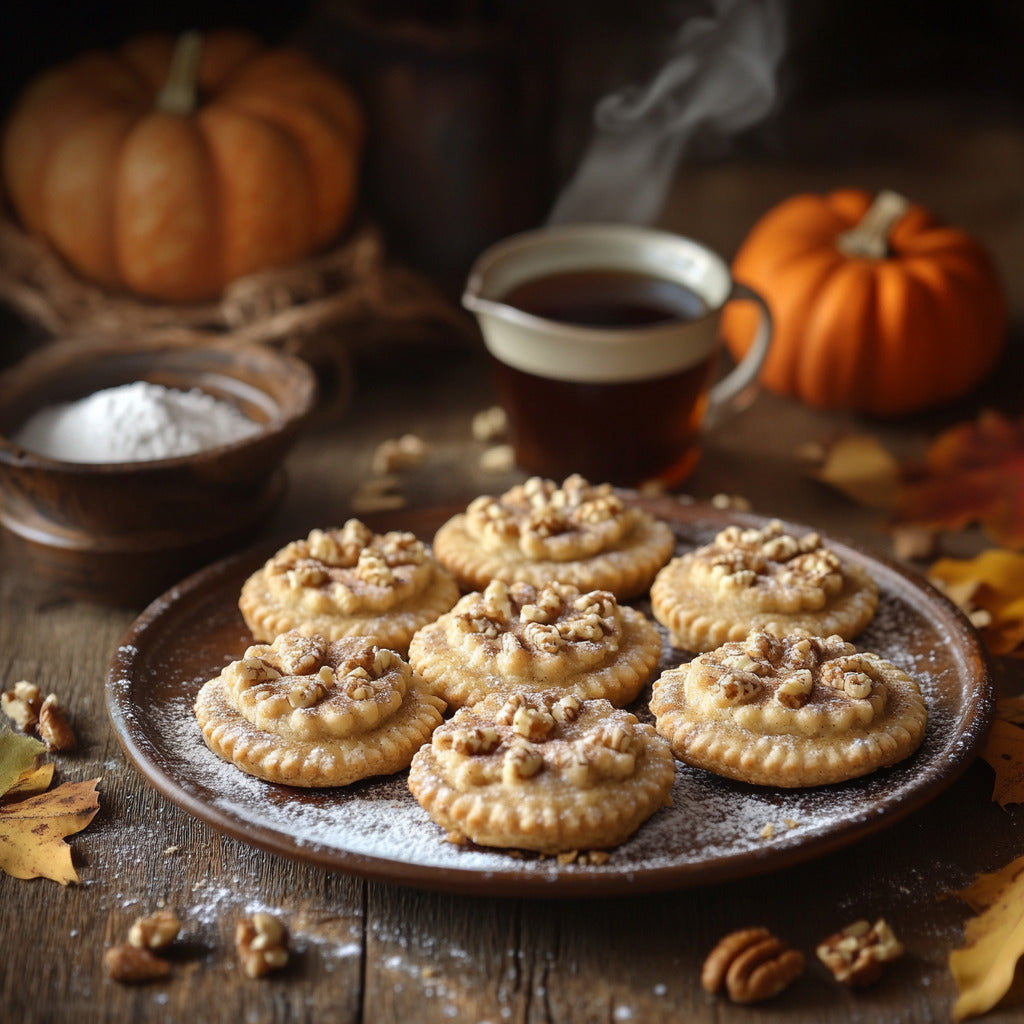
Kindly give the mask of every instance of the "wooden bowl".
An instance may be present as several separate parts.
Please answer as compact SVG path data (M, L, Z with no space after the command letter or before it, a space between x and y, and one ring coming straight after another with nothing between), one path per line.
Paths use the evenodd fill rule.
M75 340L48 344L0 375L0 523L8 531L8 547L30 564L36 576L66 595L117 605L142 605L194 570L252 540L283 496L286 480L282 462L316 401L314 372L301 360L268 347L233 343L200 345L127 344L118 341L86 342ZM88 463L57 460L25 449L10 439L31 415L44 407L83 398L98 390L142 380L185 391L197 387L236 406L262 428L247 439L174 458L116 463Z

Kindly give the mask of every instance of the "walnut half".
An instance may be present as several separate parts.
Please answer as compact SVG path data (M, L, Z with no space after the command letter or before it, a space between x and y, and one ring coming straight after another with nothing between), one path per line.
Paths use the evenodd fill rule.
M815 949L819 958L833 974L837 981L853 986L864 986L872 984L879 979L885 964L899 958L905 950L884 919L880 918L872 925L866 920L858 921L827 938Z
M76 745L76 738L54 693L48 694L44 699L37 685L22 680L14 684L13 688L0 694L0 708L23 732L36 732L50 752L72 750Z
M736 931L724 937L708 955L701 972L701 982L704 989L715 994L724 987L732 1001L739 1003L751 1003L766 1000L778 994L803 972L805 963L803 954L787 946L764 927L754 927Z

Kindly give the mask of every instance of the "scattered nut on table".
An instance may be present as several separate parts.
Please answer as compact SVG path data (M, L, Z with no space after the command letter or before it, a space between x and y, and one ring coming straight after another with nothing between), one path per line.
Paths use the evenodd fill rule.
M55 695L51 693L43 701L39 711L39 718L36 728L40 738L51 752L56 751L66 751L76 748L76 738Z
M287 931L282 923L273 915L263 912L258 912L237 922L235 932L235 946L244 973L251 978L256 978L284 967L288 963Z
M416 466L425 459L429 451L427 443L415 434L408 433L397 439L388 439L380 443L374 451L372 462L373 473L380 475L385 475Z
M506 412L501 406L495 405L477 412L473 417L471 425L472 436L476 440L482 442L494 442L502 440L507 436L508 428L508 422Z
M880 918L872 925L866 920L857 921L824 940L816 949L817 956L829 969L837 981L853 986L867 986L879 979L886 963L896 960L903 954L904 948L884 919Z
M37 724L42 702L42 696L38 687L24 679L15 683L12 688L0 694L0 707L5 715L12 720L22 732L33 732Z
M174 941L179 933L181 925L178 917L172 910L162 909L148 915L136 919L129 930L128 941L133 947L154 950L164 949Z
M107 972L113 980L129 984L138 984L169 977L171 970L169 963L147 949L127 943L108 948L105 952L104 957Z
M479 467L484 472L496 474L510 472L515 466L515 456L513 447L508 444L494 444L484 450L479 459Z
M24 733L35 732L51 752L70 750L76 746L76 737L68 722L55 694L51 693L44 698L36 685L24 679L15 683L11 689L0 694L0 708Z
M752 511L752 503L744 496L725 493L717 493L711 498L710 503L716 509L746 512Z
M708 992L717 993L724 987L730 999L738 1003L751 1003L766 1000L777 995L804 972L805 961L802 953L789 947L764 927L752 927L733 932L726 936L712 949L704 963L701 974L701 983Z

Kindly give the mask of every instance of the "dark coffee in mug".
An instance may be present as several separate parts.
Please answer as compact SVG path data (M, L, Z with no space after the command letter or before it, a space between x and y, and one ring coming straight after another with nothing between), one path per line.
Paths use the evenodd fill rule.
M674 487L691 471L699 455L698 434L721 410L733 409L760 369L770 335L770 317L762 299L733 280L723 259L700 243L658 230L623 224L570 224L545 227L498 242L479 257L471 271L462 303L477 315L493 365L498 398L506 410L517 463L527 472L559 481L576 472L595 482L635 487L651 480ZM733 298L757 302L763 312L759 334L744 360L723 379L717 380L720 312Z
M608 482L625 487L656 480L670 486L688 476L698 458L697 436L703 420L714 360L710 357L682 371L641 381L589 383L558 380L520 371L496 359L492 360L498 399L506 411L517 463L527 472L560 481L574 471L594 482Z
M697 294L681 283L638 272L606 269L582 269L559 272L528 279L509 290L502 298L507 305L539 317L570 324L598 327L640 326L695 319L707 313L707 305Z

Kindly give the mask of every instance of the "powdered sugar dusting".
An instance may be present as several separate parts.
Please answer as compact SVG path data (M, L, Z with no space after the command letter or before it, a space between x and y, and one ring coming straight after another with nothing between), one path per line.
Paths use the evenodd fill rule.
M987 678L980 677L972 641L954 612L915 581L870 558L867 566L881 583L882 597L877 617L858 641L859 649L875 651L915 676L925 695L930 719L920 751L903 763L851 782L817 789L787 790L749 786L678 764L671 805L660 810L602 864L573 863L450 844L408 792L405 772L339 789L307 791L269 784L245 774L207 750L192 712L192 701L203 681L240 653L249 641L234 601L249 567L243 563L198 585L185 585L150 609L134 635L116 653L108 681L108 700L114 722L134 761L164 792L215 826L272 850L359 874L434 887L526 895L620 892L710 882L782 866L860 836L898 818L936 794L970 761L986 725ZM683 547L698 543L719 524L685 522L679 538ZM685 659L665 641L659 672ZM648 687L631 709L648 721ZM681 505L688 517L698 513Z

